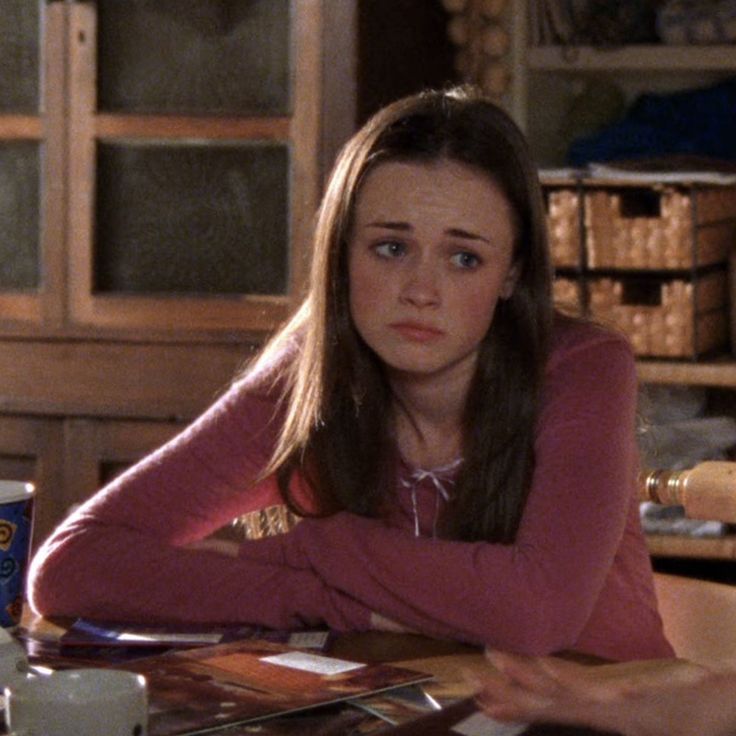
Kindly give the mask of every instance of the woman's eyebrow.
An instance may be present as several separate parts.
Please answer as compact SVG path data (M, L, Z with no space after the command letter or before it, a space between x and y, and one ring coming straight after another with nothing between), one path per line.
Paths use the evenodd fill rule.
M406 231L410 230L413 228L409 223L400 221L372 221L367 223L366 222L366 227L372 227Z
M450 228L445 232L449 235L466 239L477 241L481 241L490 244L491 241L487 238L478 234L471 232L465 230L461 228Z
M409 231L413 229L409 223L400 221L372 221L365 224L366 227L371 227L395 230L400 231ZM478 234L459 228L449 228L445 231L448 235L469 240L485 242L490 244L490 240Z

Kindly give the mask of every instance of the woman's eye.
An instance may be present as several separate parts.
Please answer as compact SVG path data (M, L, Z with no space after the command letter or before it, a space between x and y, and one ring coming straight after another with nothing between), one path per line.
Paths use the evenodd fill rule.
M454 254L451 258L451 262L459 268L466 269L472 269L480 265L480 259L475 254L468 252L461 252Z
M377 245L374 249L375 253L381 257L387 259L400 257L405 251L403 244L393 241L388 241Z

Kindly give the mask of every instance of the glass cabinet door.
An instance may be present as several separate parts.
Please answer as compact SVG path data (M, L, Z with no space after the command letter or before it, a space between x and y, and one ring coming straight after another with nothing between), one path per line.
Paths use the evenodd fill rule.
M275 326L286 314L303 280L312 220L319 194L320 129L315 107L321 99L320 2L283 0L99 0L69 4L68 156L69 176L69 310L73 324L150 331L262 331Z
M27 0L5 0L0 15L0 313L2 322L34 322L40 320L43 285L41 262L42 258L42 211L40 190L42 178L41 166L44 159L43 91L41 87L42 4Z

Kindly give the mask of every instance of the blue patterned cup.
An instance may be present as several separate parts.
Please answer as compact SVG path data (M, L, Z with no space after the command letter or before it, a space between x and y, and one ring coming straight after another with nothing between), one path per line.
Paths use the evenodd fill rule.
M35 489L33 484L20 481L0 480L0 627L12 627L19 623L22 614L25 589L25 580L30 552L33 512L33 501Z

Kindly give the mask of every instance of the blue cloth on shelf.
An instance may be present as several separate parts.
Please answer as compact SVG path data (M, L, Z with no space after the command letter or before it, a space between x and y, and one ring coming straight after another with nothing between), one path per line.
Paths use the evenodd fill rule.
M732 160L736 159L736 77L711 86L666 94L648 93L640 95L631 106L623 119L607 126L596 133L581 137L573 141L568 152L568 164L584 167L587 163L677 154L687 154Z

